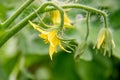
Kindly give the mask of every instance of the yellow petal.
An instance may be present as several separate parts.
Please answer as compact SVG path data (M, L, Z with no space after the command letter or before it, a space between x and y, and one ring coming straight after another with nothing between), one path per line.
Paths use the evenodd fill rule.
M60 14L58 10L55 10L51 12L52 20L53 24L56 25L54 24L59 24L60 22Z
M54 10L53 12L52 10L52 20L54 25L59 25L60 24L60 20L61 20L60 14L58 10ZM70 20L67 15L65 11L64 13L64 28L73 28L73 27L70 22Z
M54 37L54 39L52 41L53 45L55 46L59 45L60 40L56 37Z
M39 37L43 38L45 43L46 43L50 42L48 40L48 36L45 34L39 34Z
M64 13L64 23L70 24L70 20L65 12Z
M52 46L56 46L55 45L53 41L56 37L57 31L56 30L52 30L54 31L49 32L48 36L48 40Z
M97 48L99 49L103 42L105 38L105 32L102 32L99 37L97 41Z
M45 34L41 34L38 36L44 39L48 39L48 36Z
M49 50L49 54L52 61L52 56L55 51L56 51L55 47L54 47L50 45Z
M30 25L35 29L44 34L48 33L39 28L39 26L35 24L30 21L29 20Z

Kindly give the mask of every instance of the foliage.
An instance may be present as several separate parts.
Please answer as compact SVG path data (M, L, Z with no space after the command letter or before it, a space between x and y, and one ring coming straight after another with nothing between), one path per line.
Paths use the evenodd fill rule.
M43 3L47 2L48 1L41 0L41 3L39 0L35 0L32 4L27 7L26 8L19 16L13 23L7 24L9 25L8 29L6 25L6 27L2 27L2 25L0 25L0 41L2 41L2 38L4 34L10 35L6 32L8 31L8 32L12 30L14 31L14 27L18 26L22 26L22 28L19 27L19 32L17 31L14 36L10 37L10 38L0 49L0 80L119 80L120 78L120 50L120 42L119 38L120 28L119 18L120 14L120 9L119 7L120 1L118 0L76 0L77 2L72 1L74 0L68 0L68 4L69 3L74 4L72 3L82 4L88 6L94 7L98 9L107 13L108 14L107 18L109 23L108 24L111 29L112 35L115 42L115 48L113 48L113 52L110 58L108 55L104 56L103 55L103 49L93 49L94 45L96 44L98 35L100 30L104 25L103 16L102 18L100 14L92 12L90 13L89 30L89 35L86 42L84 39L86 35L86 25L87 27L86 20L86 11L79 9L74 8L70 9L64 9L68 12L66 13L70 19L72 23L75 28L69 28L64 30L64 38L70 40L74 38L77 41L66 41L66 43L61 44L68 50L72 52L73 53L68 53L60 49L58 49L57 54L53 54L53 60L51 61L49 56L48 53L49 44L44 44L44 41L40 38L38 36L39 33L36 31L29 25L28 20L23 25L19 25L20 21L26 18L32 12L35 14L29 19L31 20L38 25L45 25L40 22L38 17L37 15L38 13L40 17L48 26L48 24L52 25L53 24L49 21L51 17L50 18L49 12L43 13L45 11L36 13L34 9L36 10ZM24 2L17 0L0 0L0 21L1 23L8 19ZM60 5L61 4L65 4L67 1L59 2L62 0L58 0ZM47 7L48 9L54 7ZM67 44L70 44L68 48ZM72 49L70 48L72 45Z

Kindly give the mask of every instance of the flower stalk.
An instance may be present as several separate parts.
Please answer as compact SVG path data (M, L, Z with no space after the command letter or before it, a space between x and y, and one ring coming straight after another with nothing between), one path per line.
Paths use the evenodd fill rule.
M89 34L89 29L90 31L89 26L90 14L90 12L88 12L87 15L86 24L87 22L87 32L85 38L86 42L87 41Z
M86 10L87 11L100 14L102 15L104 19L104 23L105 27L108 27L107 18L107 14L105 12L95 8L87 6L80 4L69 4L61 6L63 9L73 8ZM46 12L51 11L56 9L54 8L48 8L47 7Z

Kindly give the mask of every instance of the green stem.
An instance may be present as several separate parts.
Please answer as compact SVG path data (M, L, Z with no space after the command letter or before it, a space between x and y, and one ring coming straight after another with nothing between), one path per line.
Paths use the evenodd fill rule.
M41 25L39 26L43 26L47 28L50 28L50 26L44 23L41 19L39 15L36 11L37 10L33 9L37 16L39 20Z
M8 31L1 36L0 37L0 47L11 37L24 27L24 26L28 24L28 20L31 20L35 18L37 16L33 13L31 14L25 18L19 23L17 25L13 26L13 28Z
M108 26L107 19L107 15L104 11L98 10L98 9L87 6L80 4L66 4L68 5L64 5L61 7L65 9L70 8L76 8L81 9L92 12L98 13L102 15L104 19L105 24L104 22L105 25L105 28L109 27ZM56 10L53 8L47 8L45 12L53 10Z
M49 5L53 6L57 9L59 10L61 18L61 22L59 26L61 29L63 28L64 24L64 12L62 8L53 3L49 2L46 3L42 6L40 7L43 9L47 7Z
M90 12L88 10L86 22L87 24L87 32L85 38L86 42L87 41L89 34L89 24L90 16Z
M1 24L3 28L7 28L15 19L19 16L22 11L23 13L23 9L24 11L28 6L29 5L35 0L27 0L15 13L4 22L2 23Z
M13 28L9 31L5 33L1 38L0 36L0 47L11 37L24 27L24 26L28 24L28 20L32 20L33 19L37 17L35 16L37 16L35 12L34 12L28 16L21 21L21 22L14 26L14 28ZM75 8L82 9L92 12L96 12L102 15L103 15L105 23L105 27L108 27L107 18L107 14L104 12L100 10L94 8L79 4L69 4L61 7L64 8L64 9L71 8ZM36 12L38 12L39 14L43 14L42 13L54 10L57 10L54 8L46 8L44 11L42 8L46 7L48 5L53 5L55 4L48 2L50 3L44 3L44 4L41 9L41 7L38 8ZM62 12L61 8L59 10L61 14L61 19L61 23L60 26L61 28L64 24L64 15L62 15L63 14L65 13L63 12ZM56 7L57 9L57 6Z
M66 5L62 7L65 8L78 8L86 10L91 12L95 12L101 14L103 16L104 20L105 28L109 27L108 26L107 19L107 14L103 11L99 10L95 8L89 7L84 5L78 4L73 4L69 5Z
M26 25L28 24L28 20L32 20L32 19L36 18L37 14L36 16L36 13L37 12L41 13L41 11L43 11L45 7L49 6L47 5L52 5L53 6L59 10L61 15L61 22L60 26L61 28L64 24L64 13L60 7L56 7L58 6L56 5L55 4L51 2L46 2L48 3L43 3L45 4L41 5L41 7L40 7L36 10L37 11L32 13L25 18L19 23L17 25L13 26L13 28L8 31L1 36L0 37L0 47L10 38L19 31Z
M63 12L62 8L51 2L46 2L48 3L43 4L41 7L42 10L41 11L47 7L47 6L51 5L49 6L54 6L55 8L59 10L61 18L61 22L59 26L62 30L64 23L64 10ZM39 18L40 21L42 25L46 27L50 27L51 26L47 25ZM39 17L39 16L35 10L36 15Z
M103 15L104 18L105 28L109 28L108 27L107 15Z

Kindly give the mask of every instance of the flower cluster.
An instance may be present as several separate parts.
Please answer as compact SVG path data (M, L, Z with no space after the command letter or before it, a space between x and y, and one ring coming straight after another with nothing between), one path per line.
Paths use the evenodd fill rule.
M58 29L57 31L57 29L53 29L50 31L46 31L41 29L40 26L37 25L30 21L29 20L30 25L35 29L41 33L40 35L39 33L39 37L45 40L43 41L46 43L50 43L49 50L49 54L52 61L52 57L53 53L57 52L57 48L56 48L59 44L59 47L63 50L67 52L71 52L67 50L62 46L61 41L57 36ZM60 16L59 11L55 10L56 11L52 11L52 19L53 25L59 25L60 23ZM70 21L65 12L64 14L64 24L65 22L64 29L67 25L70 29L72 25L71 26Z
M64 28L59 28L59 27L49 30L44 30L40 28L41 27L37 25L30 21L29 22L31 26L35 29L40 32L39 37L45 40L43 41L46 43L50 43L49 50L49 54L52 61L52 56L56 51L57 53L57 46L58 46L63 50L67 52L71 52L67 50L62 46L62 40L58 37L62 36L62 34L58 35L60 36L56 35L60 32L59 31L62 33L63 32L62 29L69 28L73 28L73 27L70 22L70 20L67 15L65 11L64 12L64 25L62 27ZM98 37L96 45L95 45L97 49L104 49L104 56L108 51L109 57L111 54L112 48L116 47L115 46L114 42L112 38L111 32L109 28L105 27L106 28L102 28L99 34L99 37ZM60 20L61 22L61 17L59 11L57 10L52 11L51 12L50 11L51 19L53 26L59 25L61 24ZM75 55L76 53L76 57L80 57L78 56L82 54L85 52L87 44L87 43L86 39L84 42L80 44L81 45L77 47L79 48L76 48ZM89 17L88 15L87 19ZM87 21L88 23L88 20Z

